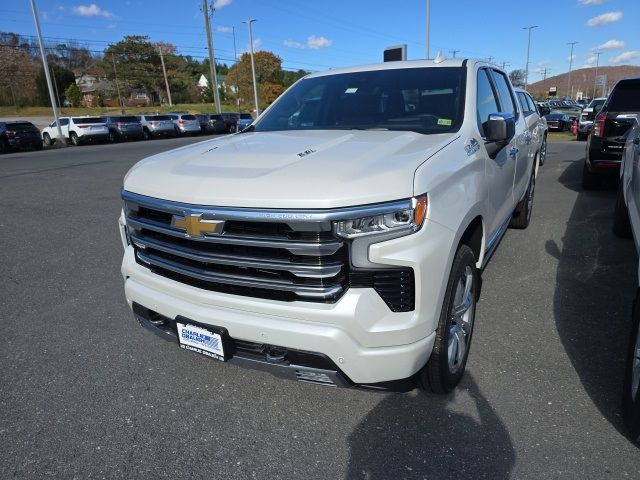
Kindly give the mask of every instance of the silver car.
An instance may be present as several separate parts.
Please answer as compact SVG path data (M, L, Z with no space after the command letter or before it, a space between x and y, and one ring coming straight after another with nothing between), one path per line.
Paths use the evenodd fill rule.
M627 131L625 145L623 150L620 180L614 213L613 232L619 237L634 238L636 249L640 253L640 124L637 116L632 128ZM635 443L640 443L640 284L636 289L636 296L633 304L631 322L631 333L628 344L623 391L623 416L631 438Z
M522 89L516 88L515 91L522 112L524 116L527 127L527 132L525 142L529 147L529 155L536 155L535 171L536 177L538 172L538 168L544 164L546 158L548 127L546 119L541 114L533 99L529 93Z
M196 116L191 114L172 113L168 115L173 121L175 131L179 135L195 135L201 132L200 122Z
M583 110L579 118L577 134L577 141L586 140L592 128L594 119L596 115L601 109L608 97L601 97L599 98L594 98Z
M148 115L138 115L143 128L143 138L146 140L156 137L175 137L177 134L172 118L168 115L153 115L155 114Z

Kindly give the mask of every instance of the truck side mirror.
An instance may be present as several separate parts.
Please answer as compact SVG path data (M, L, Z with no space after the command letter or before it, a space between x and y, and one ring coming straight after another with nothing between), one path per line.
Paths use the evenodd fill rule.
M515 119L512 113L495 113L489 115L487 122L485 124L485 133L488 141L498 143L502 143L511 139L515 134Z
M540 108L540 112L541 116L545 116L551 113L551 109L550 108L545 106L542 106L538 108Z

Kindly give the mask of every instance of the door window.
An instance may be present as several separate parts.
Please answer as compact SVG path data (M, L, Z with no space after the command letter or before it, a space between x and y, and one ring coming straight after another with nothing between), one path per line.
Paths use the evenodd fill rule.
M517 110L515 107L514 97L506 77L503 73L497 71L493 71L493 76L495 84L499 97L501 109L500 113L510 113L514 115L514 119L518 117Z
M60 125L63 126L67 126L69 123L69 119L61 119L60 121Z
M486 135L484 127L490 115L498 112L499 110L495 93L488 77L486 68L478 71L477 86L477 118L478 128L482 135Z
M532 113L527 101L527 95L523 92L518 91L517 94L518 100L523 112L525 116L527 116L531 113Z

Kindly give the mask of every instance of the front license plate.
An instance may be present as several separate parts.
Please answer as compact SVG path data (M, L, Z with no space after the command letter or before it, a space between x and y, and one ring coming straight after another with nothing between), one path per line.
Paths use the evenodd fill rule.
M179 344L181 348L199 353L204 355L221 361L225 360L223 341L221 335L204 328L195 325L176 322Z

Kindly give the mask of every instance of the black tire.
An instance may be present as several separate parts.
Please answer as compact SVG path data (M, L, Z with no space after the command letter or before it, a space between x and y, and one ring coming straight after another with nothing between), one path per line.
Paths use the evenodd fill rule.
M151 138L151 136L149 130L146 128L144 128L143 131L143 139L146 140L150 140Z
M528 187L522 200L517 205L509 224L509 228L521 229L525 229L529 226L532 212L535 189L535 172L532 172Z
M80 146L80 140L76 133L75 132L71 132L70 135L70 141L73 146Z
M627 352L622 400L622 407L624 420L630 439L636 443L640 443L640 390L635 386L636 391L634 393L633 370L634 364L640 361L640 338L639 334L640 318L640 288L636 294L633 306L632 315L632 325Z
M236 131L236 125L232 125L234 124L230 125L228 129L228 133L235 133Z
M430 358L418 375L418 385L422 390L440 394L448 393L455 388L463 376L471 342L480 282L474 254L468 246L463 244L459 246L454 259L447 285L433 349ZM458 300L457 295L461 286L463 290L461 307L470 302L463 315L469 314L468 321L464 322L461 315L456 315L452 312ZM452 352L456 358L452 367L449 357L449 341L450 337L464 340L464 350L455 347ZM467 295L466 285L470 278L471 282ZM462 278L466 278L466 282L462 284Z
M539 150L538 155L539 166L543 166L545 164L547 153L547 137L545 134L543 137L543 141L541 145Z
M632 238L632 232L628 209L624 200L622 181L619 184L614 212L614 218L612 230L617 237L624 238Z
M582 184L583 190L595 190L599 188L601 184L601 178L597 175L589 171L589 170L585 161L583 168L582 177Z
M49 134L48 133L44 133L43 136L43 142L45 146L51 146L53 143L51 138Z

